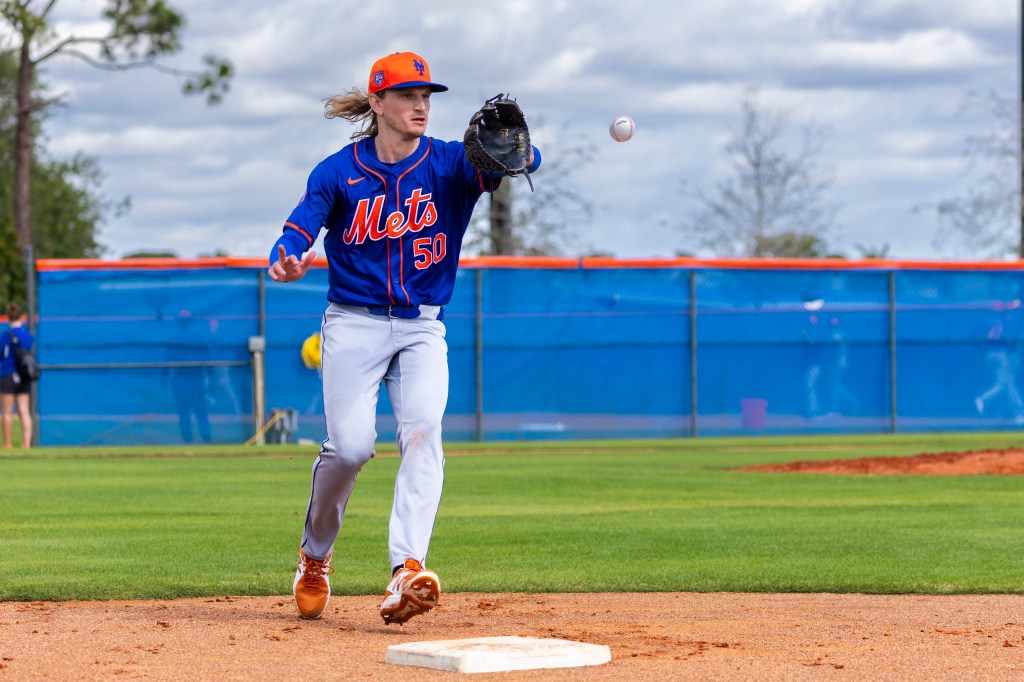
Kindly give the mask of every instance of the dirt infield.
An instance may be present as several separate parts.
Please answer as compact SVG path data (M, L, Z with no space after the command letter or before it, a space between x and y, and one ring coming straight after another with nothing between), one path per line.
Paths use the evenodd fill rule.
M299 620L290 597L255 597L133 602L0 602L0 682L11 680L328 680L383 679L413 674L420 680L458 679L460 674L384 664L386 646L403 642L505 635L560 638L608 645L613 653L610 664L586 668L470 675L475 680L805 680L1018 680L1024 678L1024 595L927 596L923 595L672 593L618 594L499 594L446 593L437 609L402 626L384 626L376 611L380 597L334 597L320 621ZM1024 474L1024 452L1010 450L789 464L754 470L872 474Z
M883 680L1018 680L1024 677L1024 595L902 596L704 593L529 595L446 594L438 609L403 626L384 626L376 612L378 597L334 597L320 621L298 620L290 598L270 597L134 602L0 603L0 680L324 680L389 679L412 673L419 680L456 679L461 674L401 667L383 663L387 645L412 641L507 635L562 638L609 645L612 663L590 668L471 675L474 680Z
M848 474L915 475L1024 475L1024 450L1013 449L966 452L927 453L906 457L879 457L810 461L797 461L780 464L742 467L742 471Z

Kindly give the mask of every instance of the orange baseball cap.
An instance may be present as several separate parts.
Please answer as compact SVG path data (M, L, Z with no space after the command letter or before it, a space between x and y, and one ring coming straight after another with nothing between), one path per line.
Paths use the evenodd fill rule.
M373 66L370 73L368 88L368 92L372 94L390 88L401 88L421 86L428 86L432 92L441 92L449 90L447 86L431 82L429 67L425 59L412 52L393 53L378 60Z

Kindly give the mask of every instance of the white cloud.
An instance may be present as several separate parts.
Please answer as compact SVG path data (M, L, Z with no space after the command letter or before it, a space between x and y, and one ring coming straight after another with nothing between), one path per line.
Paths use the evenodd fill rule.
M653 93L650 97L648 107L658 111L700 114L722 115L735 113L744 87L729 83L685 83L664 91Z
M927 130L902 130L886 132L880 136L879 141L888 149L896 153L910 155L926 153L936 145L938 136L934 132Z
M597 51L595 47L565 48L537 66L533 71L531 76L521 84L527 89L539 92L572 90L577 91L584 89L581 77L586 67L594 57Z
M827 41L820 45L817 51L821 66L890 71L921 70L943 70L985 66L996 66L995 60L982 52L970 37L961 32L944 28L904 34L895 40L851 41L845 42Z

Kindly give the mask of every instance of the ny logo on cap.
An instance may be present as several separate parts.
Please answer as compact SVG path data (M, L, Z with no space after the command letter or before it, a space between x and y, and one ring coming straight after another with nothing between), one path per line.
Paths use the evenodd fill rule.
M413 66L418 72L420 76L424 75L425 68L425 64L421 61L417 59L413 59Z
M384 81L384 71L382 70L374 73L373 76L373 81L378 87L382 85Z

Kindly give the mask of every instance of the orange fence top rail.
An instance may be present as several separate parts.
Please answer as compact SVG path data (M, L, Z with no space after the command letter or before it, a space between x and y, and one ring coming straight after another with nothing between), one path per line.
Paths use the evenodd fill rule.
M609 268L677 268L785 270L902 270L916 269L939 270L1024 270L1024 260L1001 261L930 260L867 259L849 260L836 258L822 259L780 258L644 258L640 259L601 257L570 258L554 257L484 256L462 260L459 266L471 268L594 269ZM205 269L226 268L267 268L268 260L261 258L216 257L191 259L149 258L114 260L92 259L40 259L35 263L38 271ZM326 259L317 257L313 267L327 267Z

